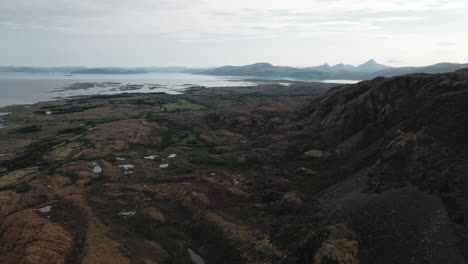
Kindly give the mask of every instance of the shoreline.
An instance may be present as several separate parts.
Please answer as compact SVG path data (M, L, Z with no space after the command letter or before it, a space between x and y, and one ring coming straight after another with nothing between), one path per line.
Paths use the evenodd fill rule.
M92 94L78 95L72 95L64 97L54 97L50 99L42 100L29 104L13 104L2 106L0 106L0 113L7 113L2 116L9 116L13 115L17 112L22 112L22 110L29 110L38 105L65 104L69 101L85 99L95 96L114 96L135 95L139 96L146 95L155 95L159 94L174 95L181 95L190 96L201 90L214 91L226 89L227 90L248 88L269 87L274 87L278 86L287 87L292 87L296 86L301 87L311 86L316 87L323 87L330 88L341 85L345 85L347 84L336 83L314 82L290 81L284 80L280 80L280 82L263 80L258 79L256 80L250 80L253 84L248 86L246 85L221 86L209 87L197 85L189 86L185 88L176 90L178 92L164 91L143 91L139 89L122 90L109 93L105 93L101 92ZM99 86L103 82L93 82L95 83L74 83L64 88L55 88L60 91L77 90L89 90L89 87L93 84L93 87ZM0 114L0 130L10 126L5 125L5 120ZM118 82L111 82L113 88ZM244 80L237 80L231 82L244 82ZM128 84L124 86L133 86ZM136 87L141 85L132 85Z
M205 86L207 87L253 85L252 83L235 83L228 79L214 76L199 76L188 74L151 74L143 76L113 75L114 76L100 75L87 75L71 77L43 74L27 74L9 75L0 73L0 87L2 91L2 96L0 99L0 107L20 104L25 105L32 104L43 101L54 100L56 96L62 98L77 95L112 94L120 93L123 90L146 92L161 92L176 93L191 86ZM88 86L87 89L80 89L80 86ZM72 89L67 89L74 85L78 85Z
M0 75L0 87L4 87L3 97L0 101L0 108L15 105L30 105L38 102L64 99L74 96L101 94L118 94L125 91L146 93L157 92L165 92L171 94L182 93L193 86L208 87L255 86L253 85L276 84L281 84L286 86L294 84L303 85L319 85L325 83L332 83L336 85L346 84L347 80L295 80L287 78L270 79L260 77L252 78L241 76L235 78L228 76L223 76L177 75L156 75L151 78L143 78L133 79L122 75L110 76L80 76L76 78L63 78L60 76L57 78L42 74L33 76L25 74L18 76L10 77Z

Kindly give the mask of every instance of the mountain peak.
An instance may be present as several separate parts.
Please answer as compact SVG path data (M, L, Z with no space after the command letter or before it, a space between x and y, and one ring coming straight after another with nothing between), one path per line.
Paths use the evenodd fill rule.
M373 59L371 59L366 62L361 65L366 65L379 64Z
M265 66L269 67L273 66L272 64L265 62L258 62L260 63L255 63L249 66Z
M370 59L370 60L362 64L357 67L358 71L367 72L374 72L386 69L391 68L391 67L377 63L374 59Z

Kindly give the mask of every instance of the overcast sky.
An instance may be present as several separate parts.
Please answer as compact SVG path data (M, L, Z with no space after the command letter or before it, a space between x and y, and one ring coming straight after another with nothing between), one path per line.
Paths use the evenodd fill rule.
M286 0L52 0L0 0L0 65L60 66L65 65L106 66L169 66L174 65L197 66L241 65L259 62L270 62L276 65L309 66L340 63L359 64L371 58L391 66L414 65L426 65L444 61L468 63L468 0L462 0Z

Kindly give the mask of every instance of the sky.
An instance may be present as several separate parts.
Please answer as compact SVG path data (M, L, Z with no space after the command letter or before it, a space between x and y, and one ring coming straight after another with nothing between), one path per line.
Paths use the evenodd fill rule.
M202 67L229 65L244 65L259 62L269 62L275 65L308 66L343 63L358 65L372 58L381 63L393 66L418 66L444 62L468 63L468 0L458 0L293 0L112 0L0 0L0 65L29 66L120 66L124 67L141 66L179 66Z

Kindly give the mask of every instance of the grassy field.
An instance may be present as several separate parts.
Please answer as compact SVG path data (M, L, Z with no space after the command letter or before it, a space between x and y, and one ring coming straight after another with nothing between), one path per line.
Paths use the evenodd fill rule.
M57 123L46 123L41 125L42 131L38 132L36 136L41 137L48 137L55 136L59 131L76 127L80 124L72 122L71 122L61 122Z
M121 97L115 97L110 99L110 101L127 101L136 100L149 99L153 99L153 97L151 96L140 95L138 96Z
M178 99L176 103L164 104L162 108L168 111L185 110L201 110L206 108L205 106L197 104L192 103L184 99Z
M189 131L183 131L184 134L185 132L186 137L176 144L178 146L203 146L204 144L196 135Z
M108 99L110 102L121 103L140 104L158 106L160 111L173 111L196 110L201 110L207 107L202 105L192 103L185 99L176 99L177 97L167 95L163 95L157 94L158 95L149 94L147 95L120 96L109 98Z
M63 122L40 122L33 124L27 127L19 128L17 129L17 133L7 135L9 136L4 140L9 140L27 138L40 139L44 139L54 137L58 135L59 131L63 131L67 129L71 129L80 127L78 122L70 122L67 121Z

